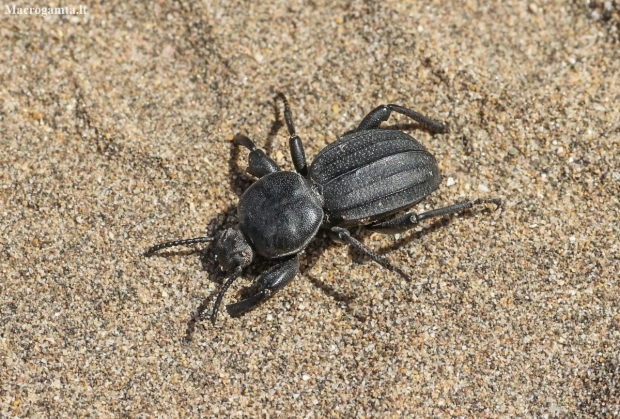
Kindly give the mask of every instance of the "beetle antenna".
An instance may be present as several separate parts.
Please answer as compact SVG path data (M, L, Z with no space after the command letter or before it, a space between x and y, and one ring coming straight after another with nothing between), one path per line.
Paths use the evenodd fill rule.
M399 268L395 266L385 258L379 255L351 236L350 232L343 228L333 226L331 230L338 234L340 238L360 251L385 268L392 271L396 272L408 281L411 281L411 277Z
M165 242L154 246L150 248L145 252L144 256L150 256L154 253L162 249L182 245L187 245L199 243L209 242L213 241L213 237L195 237L197 238L186 239L174 241Z
M224 295L232 284L242 273L243 267L237 266L234 271L231 275L225 282L222 287L216 299L210 318L211 323L215 324L220 305Z

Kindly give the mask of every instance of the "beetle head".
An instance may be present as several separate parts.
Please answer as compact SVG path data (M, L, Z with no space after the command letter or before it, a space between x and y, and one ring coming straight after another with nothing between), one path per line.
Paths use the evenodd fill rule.
M222 269L227 271L238 266L245 267L251 263L254 255L254 251L240 231L234 228L230 228L220 233L217 237L214 246L215 257Z

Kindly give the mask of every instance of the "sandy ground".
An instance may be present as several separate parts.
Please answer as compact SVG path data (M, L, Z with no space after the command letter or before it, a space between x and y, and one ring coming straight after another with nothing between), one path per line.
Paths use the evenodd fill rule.
M620 417L620 227L620 6L617 2L551 1L459 2L357 1L347 2L227 2L123 3L89 4L86 16L11 15L0 12L0 412L5 417ZM470 198L502 198L504 210L480 207L456 217L430 222L397 237L354 230L356 237L414 277L409 283L321 232L302 255L302 268L295 281L255 311L235 320L222 312L215 327L207 321L192 321L195 311L211 305L223 278L215 266L209 244L177 249L148 259L142 255L149 246L165 240L211 234L234 224L237 199L253 179L245 173L247 151L233 149L230 140L237 132L249 135L286 170L292 170L286 130L272 100L279 90L288 96L309 160L381 102L406 105L450 124L451 132L443 136L411 131L435 155L444 176L441 188L415 208L420 212ZM266 263L258 262L226 294L225 303L237 301ZM386 125L398 128L409 121L397 115Z

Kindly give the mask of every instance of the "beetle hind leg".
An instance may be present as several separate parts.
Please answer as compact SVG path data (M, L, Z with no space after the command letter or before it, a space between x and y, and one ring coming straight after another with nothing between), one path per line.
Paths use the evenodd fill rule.
M388 120L392 112L395 112L406 116L412 119L416 122L423 128L434 134L447 132L447 125L443 123L436 121L410 109L397 105L390 104L379 106L366 115L358 127L356 131L361 131L373 129L378 129L382 123Z
M501 199L478 199L474 201L467 200L445 207L418 214L411 212L407 213L402 216L382 222L369 225L366 228L375 232L387 234L393 234L405 231L415 226L422 220L439 217L446 215L458 213L475 205L479 205L487 203L495 204L497 208L501 207Z

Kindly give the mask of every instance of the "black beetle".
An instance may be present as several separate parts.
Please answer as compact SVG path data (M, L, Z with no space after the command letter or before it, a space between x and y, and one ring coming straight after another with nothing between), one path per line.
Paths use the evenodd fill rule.
M240 199L237 210L239 225L219 233L214 243L214 253L222 270L232 271L219 292L211 314L211 322L215 321L222 298L232 283L253 260L255 254L278 260L277 264L264 272L255 280L258 286L255 294L239 302L225 306L230 316L237 316L253 308L293 280L299 269L299 253L303 251L321 227L329 228L343 240L356 248L384 267L395 271L408 280L409 276L354 238L344 227L362 225L373 231L389 234L407 230L426 219L457 213L478 204L493 203L499 208L502 204L499 199L466 200L453 205L418 214L411 212L389 220L390 215L420 202L440 186L441 176L434 157L415 139L402 131L380 129L380 125L394 112L407 116L432 133L443 133L447 131L446 126L409 109L396 105L382 105L374 109L362 120L357 129L344 135L323 149L308 168L301 140L296 134L289 105L284 95L280 92L275 98L283 100L285 121L290 135L289 144L296 173L283 170L248 138L241 135L234 136L233 143L250 149L248 173L260 178L248 188ZM212 236L167 242L154 246L147 251L147 255L168 247L212 241Z

